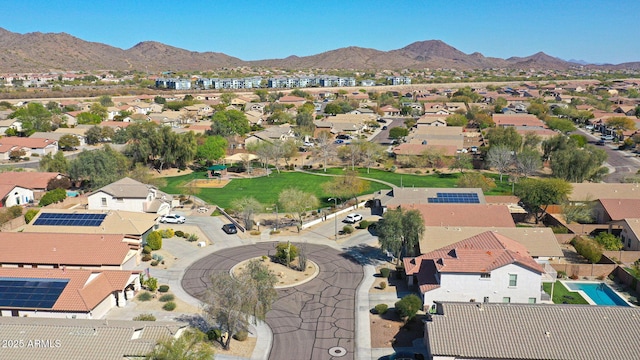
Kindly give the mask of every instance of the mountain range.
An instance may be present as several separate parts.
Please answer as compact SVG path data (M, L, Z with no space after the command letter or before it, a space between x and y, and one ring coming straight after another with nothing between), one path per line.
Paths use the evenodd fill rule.
M567 61L540 52L527 57L513 57L506 59L486 57L479 53L466 54L439 40L431 40L415 42L400 49L387 51L351 46L304 57L292 56L282 59L247 61L218 52L195 52L152 41L145 41L125 50L105 44L83 40L65 33L36 33L16 34L0 27L0 73L47 72L51 71L134 70L154 72L170 70L175 71L203 71L244 66L290 69L331 69L376 70L443 68L463 70L492 68L564 70L585 64ZM640 69L640 61L615 65L585 65L589 67L617 69Z

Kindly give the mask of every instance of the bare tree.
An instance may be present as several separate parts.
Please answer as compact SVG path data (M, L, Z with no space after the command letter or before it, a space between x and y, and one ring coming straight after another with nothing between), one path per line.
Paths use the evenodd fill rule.
M370 167L378 160L383 156L384 150L381 145L371 142L363 141L358 143L351 146L358 146L362 158L363 164L367 169L367 173L370 174Z
M500 182L504 181L503 180L503 174L513 165L514 161L512 151L508 147L503 145L497 146L492 146L487 154L487 161L490 166L496 168L500 174Z
M323 186L324 193L330 194L337 198L347 199L354 198L357 205L358 200L357 198L358 194L362 193L369 187L369 183L359 177L357 172L353 171L347 171L344 176L336 176L330 181L324 183Z
M327 162L331 159L336 156L336 149L335 145L332 140L331 135L326 131L321 131L316 140L317 146L313 150L314 156L316 156L322 161L324 170L326 173L327 166Z
M516 161L515 163L518 173L525 177L529 177L539 169L540 169L542 165L541 154L537 150L531 149L525 149L516 155Z
M253 220L254 214L262 210L265 207L253 197L243 197L245 198L236 199L233 203L233 207L237 209L241 216L246 229L250 231L253 227Z
M317 209L319 205L319 199L313 194L304 192L298 189L290 188L282 191L279 195L279 202L284 210L292 213L296 216L298 224L298 232L300 231L302 224L302 214L307 211L313 209Z

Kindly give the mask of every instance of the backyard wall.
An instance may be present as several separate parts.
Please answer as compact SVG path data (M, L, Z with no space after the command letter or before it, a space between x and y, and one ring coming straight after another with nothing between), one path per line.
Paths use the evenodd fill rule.
M640 293L640 282L634 276L629 273L622 267L618 266L613 273L615 277L615 281L623 284L630 289L636 292L636 293Z
M550 264L557 272L563 271L569 276L577 275L579 277L594 277L603 276L605 277L612 273L618 265L616 264Z

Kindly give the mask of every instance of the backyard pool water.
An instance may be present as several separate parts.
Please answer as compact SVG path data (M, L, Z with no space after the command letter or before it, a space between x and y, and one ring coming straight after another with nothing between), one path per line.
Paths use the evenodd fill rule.
M571 291L576 291L580 292L586 300L595 305L608 306L631 306L628 302L621 297L618 293L605 283L601 282L563 282L566 287Z
M68 190L66 191L67 197L77 197L79 195L78 191Z

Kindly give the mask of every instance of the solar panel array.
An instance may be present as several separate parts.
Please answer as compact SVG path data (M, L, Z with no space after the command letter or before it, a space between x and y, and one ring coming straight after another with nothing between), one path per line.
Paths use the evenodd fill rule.
M106 214L99 214L93 213L89 214L71 213L42 213L35 221L33 225L63 226L100 226L106 217Z
M427 199L428 203L450 203L473 204L479 204L480 202L479 198L477 193L437 193L435 197L430 197Z
M0 307L34 308L47 309L51 309L70 280L67 279L49 279L27 278L0 278Z

